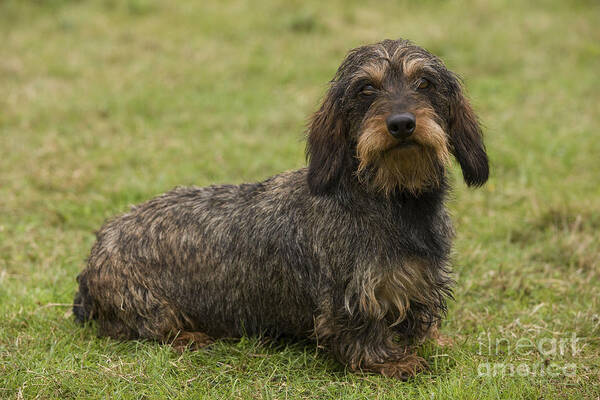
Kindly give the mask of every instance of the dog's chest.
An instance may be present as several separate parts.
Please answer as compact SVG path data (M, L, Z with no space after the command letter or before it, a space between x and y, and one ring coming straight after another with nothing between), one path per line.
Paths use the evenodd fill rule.
M436 281L435 274L430 270L434 267L425 259L411 258L396 266L383 268L379 265L371 265L361 272L357 271L352 283L348 286L346 296L346 307L352 308L349 302L352 297L357 299L360 312L367 315L376 320L388 319L393 326L405 319L412 305L416 303L425 305L434 300L432 297L435 292Z
M431 305L439 303L439 289L447 279L445 267L450 250L452 235L451 221L443 207L424 207L418 204L410 204L409 206L386 210L373 220L374 226L369 230L379 232L369 239L370 248L363 250L371 255L358 261L351 280L346 289L346 308L358 310L376 320L387 320L392 325L398 324L406 318L411 308Z

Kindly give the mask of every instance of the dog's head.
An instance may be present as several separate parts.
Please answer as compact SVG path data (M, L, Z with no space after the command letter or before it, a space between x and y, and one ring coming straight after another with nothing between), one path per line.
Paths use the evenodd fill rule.
M314 115L308 129L307 155L309 159L308 182L312 193L325 193L336 187L345 176L354 176L370 188L388 194L396 190L407 191L416 194L439 185L451 153L460 164L465 182L470 186L481 186L488 178L488 160L477 118L464 95L460 81L436 56L406 40L386 40L380 43L360 47L350 51L338 69L320 108Z

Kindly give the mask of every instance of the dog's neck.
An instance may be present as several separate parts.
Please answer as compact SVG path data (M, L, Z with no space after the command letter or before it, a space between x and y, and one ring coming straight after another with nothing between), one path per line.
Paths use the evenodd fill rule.
M438 186L432 187L428 187L416 193L412 191L397 188L393 191L389 193L373 190L373 188L357 178L355 174L345 174L341 178L325 195L334 198L347 207L353 207L359 204L386 204L391 207L396 208L402 208L406 212L411 209L423 211L442 206L449 190L448 180L445 174L441 172Z

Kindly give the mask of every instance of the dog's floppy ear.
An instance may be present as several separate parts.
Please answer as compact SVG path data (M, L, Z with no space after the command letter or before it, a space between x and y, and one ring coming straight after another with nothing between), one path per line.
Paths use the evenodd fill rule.
M333 85L329 90L319 110L313 115L309 124L306 153L309 162L308 167L308 184L312 194L323 194L328 192L338 184L345 168L348 168L350 161L350 152L348 147L347 134L344 122L340 114L340 105L341 97L336 93L336 89Z
M461 166L463 177L468 186L472 186L477 187L482 185L488 180L489 172L488 158L483 141L482 131L476 116L469 102L463 94L461 84L455 79L454 95L450 105L449 138L452 152Z

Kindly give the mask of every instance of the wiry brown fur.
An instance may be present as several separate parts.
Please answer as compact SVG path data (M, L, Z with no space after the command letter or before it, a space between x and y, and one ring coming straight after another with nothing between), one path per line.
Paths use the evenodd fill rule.
M445 166L449 161L449 152L446 135L444 131L435 120L435 112L430 108L424 107L413 111L417 121L413 140L419 145L402 148L397 148L397 141L392 138L387 131L384 115L380 111L366 119L363 125L363 133L359 136L357 148L357 157L360 161L357 172L359 179L365 179L366 183L375 190L380 190L388 195L398 188L402 188L415 194L426 188L439 187L440 183L439 166ZM374 169L369 173L365 173L370 167Z
M352 50L341 64L318 111L312 117L308 131L308 168L287 172L255 184L178 188L140 205L106 223L99 231L86 267L78 277L79 289L73 307L78 321L97 320L99 334L122 339L141 338L173 343L178 349L192 341L197 348L217 339L259 334L269 337L287 336L313 339L353 371L363 370L401 378L409 377L425 367L425 361L414 353L416 345L437 332L451 288L448 263L453 230L444 205L448 185L445 170L451 153L459 160L466 183L478 187L488 178L488 165L479 125L457 79L435 56L405 40L388 40ZM395 113L414 113L416 128L407 140L389 134L386 119ZM425 78L430 85L419 85Z

